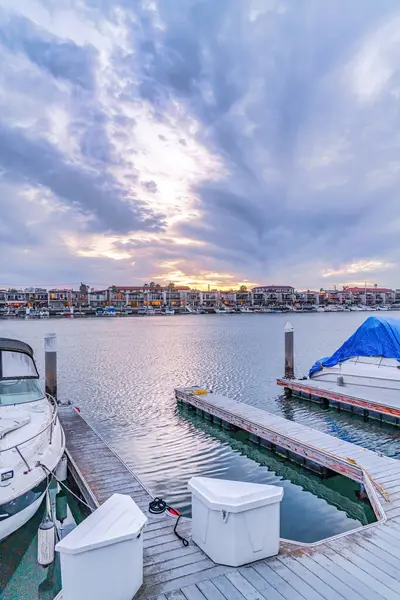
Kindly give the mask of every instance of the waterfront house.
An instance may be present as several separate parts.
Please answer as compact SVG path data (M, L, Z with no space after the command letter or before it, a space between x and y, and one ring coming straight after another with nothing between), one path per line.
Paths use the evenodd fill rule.
M326 290L321 289L319 295L319 304L324 305L332 304L337 305L341 305L343 300L342 295L340 291L336 289Z
M107 290L107 304L116 308L121 309L127 305L127 291L125 287L114 286L110 286Z
M10 288L6 294L6 302L8 307L13 308L20 308L25 307L26 303L26 295L24 290L20 289Z
M240 306L244 305L248 305L249 307L253 302L253 295L251 291L237 291L236 294L236 305Z
M88 295L88 301L91 308L95 308L101 306L105 306L107 302L107 290L96 290L92 287Z
M42 308L47 307L48 303L48 294L47 289L43 288L35 288L25 288L24 292L25 294L25 305L30 307L37 308Z
M184 306L194 307L198 308L201 304L201 292L197 290L192 290L188 289L190 290L181 290L181 303L182 301Z
M229 307L236 307L236 292L232 291L223 292L225 291L221 292L220 293L220 297L221 303Z
M185 300L187 292L190 292L190 287L181 285L177 286L173 285L168 285L165 291L166 304L175 308L182 307L180 306L185 306Z
M279 286L272 285L268 286L260 286L253 288L253 301L255 305L270 306L291 305L294 303L295 297L294 288L291 286Z
M320 292L308 290L304 291L299 291L295 293L295 302L301 306L310 307L319 305Z
M143 286L122 286L118 288L125 292L125 296L127 305L133 308L138 308L143 307L144 303L144 299Z
M395 302L396 294L394 291L388 288L379 288L376 286L372 287L352 287L346 288L346 292L351 293L351 300L352 304L363 304L367 306L375 306L390 305Z
M206 308L213 308L217 307L220 303L220 293L216 290L211 290L213 291L201 292L201 305L205 307Z
M69 289L52 289L48 291L48 306L50 310L60 311L67 307L72 305L72 298L73 290Z

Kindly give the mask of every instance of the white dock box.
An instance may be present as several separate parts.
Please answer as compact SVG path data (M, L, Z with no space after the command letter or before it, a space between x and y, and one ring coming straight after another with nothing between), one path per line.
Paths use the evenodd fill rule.
M232 566L240 566L278 554L280 539L280 503L283 497L283 488L275 486L231 481L199 477L193 477L189 482L188 486L192 493L192 539L215 563Z
M132 499L128 495L115 494L56 545L56 550L60 552L63 596L63 600L131 600L143 584L143 538L142 531L147 521L146 517Z

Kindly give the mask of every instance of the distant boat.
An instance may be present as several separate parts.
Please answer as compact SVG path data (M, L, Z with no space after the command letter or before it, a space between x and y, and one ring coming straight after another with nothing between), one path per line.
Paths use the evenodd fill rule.
M165 309L165 310L163 314L168 315L175 315L175 311L172 307L168 306Z
M250 309L250 308L246 306L242 306L241 308L240 306L239 312L246 314L254 314L254 311Z
M104 313L105 316L109 316L114 317L116 316L116 311L114 307L112 306L107 306Z
M225 305L220 305L222 306L215 307L214 310L216 314L233 314L233 312L232 310L227 308Z
M105 307L100 306L96 308L95 313L96 316L100 317L104 316L105 311L104 308Z
M335 305L327 305L324 310L326 311L324 312L339 312L338 309L339 308Z

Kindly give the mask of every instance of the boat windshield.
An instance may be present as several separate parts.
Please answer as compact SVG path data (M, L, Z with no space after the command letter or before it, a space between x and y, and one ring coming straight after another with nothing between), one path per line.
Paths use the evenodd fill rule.
M4 406L25 403L40 400L44 398L44 394L41 388L39 381L36 379L12 379L0 381L0 406Z

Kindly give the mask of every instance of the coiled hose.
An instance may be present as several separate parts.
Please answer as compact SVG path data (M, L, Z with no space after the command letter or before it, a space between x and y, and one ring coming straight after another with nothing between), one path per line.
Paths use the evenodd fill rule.
M174 533L182 542L185 547L189 546L189 541L182 536L177 532L177 528L180 520L182 516L178 510L171 507L165 502L162 498L156 497L149 504L149 513L157 515L162 514L167 511L173 516L176 516L177 518L174 528Z

